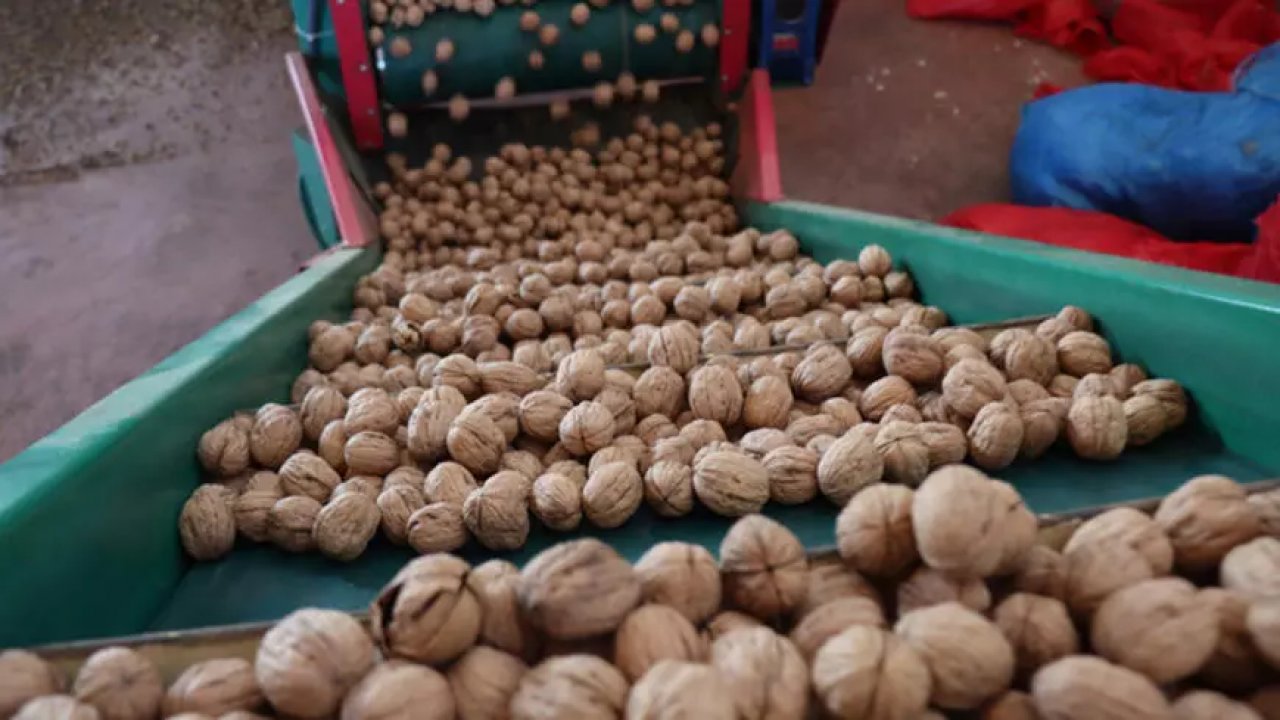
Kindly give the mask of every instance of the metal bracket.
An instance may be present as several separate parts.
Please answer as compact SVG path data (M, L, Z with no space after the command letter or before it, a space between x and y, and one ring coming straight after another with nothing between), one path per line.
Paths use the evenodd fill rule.
M382 148L384 139L374 68L371 60L362 8L359 0L329 0L339 57L343 87L353 133L357 147L362 150L377 150Z

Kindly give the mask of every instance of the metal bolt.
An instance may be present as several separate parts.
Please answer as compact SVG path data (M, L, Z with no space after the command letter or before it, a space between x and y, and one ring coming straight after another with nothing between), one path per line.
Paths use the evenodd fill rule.
M375 115L375 111L373 108L369 108L366 110L366 114L370 116L374 116Z
M368 72L369 69L367 64L365 63L361 63L358 67L359 71L363 73L364 72Z

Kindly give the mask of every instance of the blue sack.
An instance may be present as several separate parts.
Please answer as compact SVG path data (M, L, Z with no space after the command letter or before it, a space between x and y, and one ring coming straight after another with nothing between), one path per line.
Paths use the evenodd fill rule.
M1026 104L1012 150L1010 165L1013 200L1021 205L1065 207L1106 212L1146 225L1175 240L1251 241L1254 231L1253 220L1280 196L1280 43L1257 52L1237 69L1234 91L1226 93L1185 92L1133 84L1099 84L1069 91Z

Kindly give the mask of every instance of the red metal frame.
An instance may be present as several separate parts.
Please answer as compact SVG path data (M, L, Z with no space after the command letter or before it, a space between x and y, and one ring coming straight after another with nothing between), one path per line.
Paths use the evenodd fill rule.
M347 105L356 145L360 150L376 150L382 148L384 139L374 68L371 60L363 14L359 0L328 0L333 23Z
M726 95L730 95L740 88L748 71L748 46L750 37L751 17L751 0L723 0L721 24L722 35L719 47L720 57L721 88Z
M766 70L758 69L752 71L738 108L739 128L739 159L730 183L736 196L762 202L775 202L784 199L781 185L776 128L772 101L770 77Z
M365 247L378 239L376 218L355 187L335 142L313 81L302 55L295 51L286 54L286 64L312 144L317 154L343 246L350 247Z

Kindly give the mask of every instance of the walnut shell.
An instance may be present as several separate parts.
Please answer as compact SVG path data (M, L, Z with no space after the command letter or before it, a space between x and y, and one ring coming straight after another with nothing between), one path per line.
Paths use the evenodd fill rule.
M708 365L694 371L689 384L688 395L689 406L695 417L715 421L726 428L738 422L742 412L744 401L743 393L735 373L727 367L716 365Z
M954 425L944 422L922 422L916 425L916 430L927 451L929 467L934 468L963 461L968 452L968 440L964 431Z
M63 679L55 668L33 653L23 650L14 649L0 652L0 715L11 717L26 703L35 698L59 693L63 687Z
M1023 428L1023 436L1019 456L1030 460L1039 457L1051 447L1061 435L1069 405L1067 399L1047 397L1021 404L1018 411Z
M985 469L994 470L1006 467L1016 459L1022 446L1024 437L1024 428L1017 410L1002 402L994 402L985 406L975 415L967 433L969 444L969 452L975 464Z
M935 386L941 378L944 370L943 355L936 342L929 336L895 330L887 335L883 344L883 364L889 374L896 375L917 386Z
M289 496L278 500L272 507L267 518L267 536L274 544L290 552L305 552L314 548L312 530L316 519L322 508L321 504L310 497L300 496Z
M510 702L511 720L557 720L561 718L622 718L629 690L627 681L620 671L606 661L590 655L573 654L548 659L526 672Z
M822 494L839 506L843 506L862 489L880 481L885 471L884 459L877 450L875 440L867 435L854 430L843 435L823 453L817 468L817 482Z
M1081 397L1074 400L1067 415L1067 437L1076 453L1085 459L1102 460L1113 460L1122 453L1127 441L1127 424L1123 404L1113 396L1102 397Z
M408 448L415 458L422 460L435 460L444 456L447 450L447 435L454 421L462 411L466 403L465 399L461 393L453 387L443 386L426 391L409 418L407 426L408 438Z
M740 717L773 718L806 718L809 694L808 670L803 658L790 640L763 626L735 629L717 637L711 645L710 656L711 665L718 669L729 685Z
M915 610L948 602L956 602L976 612L984 613L991 607L991 593L981 579L958 579L946 575L941 572L928 567L919 567L897 586L897 611L900 616Z
M542 376L534 370L522 364L511 361L494 361L479 364L478 369L480 374L482 391L486 394L508 392L521 397L541 388L546 384Z
M452 462L443 462L434 466L424 479L423 494L426 502L447 502L461 506L472 491L478 488L478 484L469 470L460 464Z
M1090 373L1109 373L1112 368L1112 361L1110 347L1106 340L1094 333L1086 331L1076 331L1063 336L1057 343L1058 363L1064 373L1077 377L1082 377Z
M835 346L827 344L820 344L810 348L791 374L791 387L796 395L810 402L817 403L839 394L850 381L853 374L853 369L848 358Z
M206 471L221 477L232 477L244 472L248 469L250 462L249 432L230 419L221 422L203 434L198 443L197 454L199 461Z
M615 427L614 415L607 406L598 402L583 402L570 410L565 414L559 425L559 435L560 441L568 452L576 456L588 455L597 451L608 445L614 437Z
M400 460L400 448L395 439L381 433L370 431L365 431L349 436L343 451L344 462L350 475L385 475L396 467Z
M375 663L375 647L361 624L348 614L332 610L303 609L291 613L266 632L259 645L254 665L255 677L265 697L276 711L298 718L323 718L335 715L346 692L357 683Z
M693 487L698 499L715 513L731 517L737 517L757 512L762 509L769 497L768 473L760 462L743 453L728 451L716 451L703 456L694 466Z
M405 565L379 593L370 606L370 624L373 636L386 655L428 664L443 664L457 658L474 644L479 634L482 614L480 603L465 582L471 566L457 558L443 553L419 557Z
M864 418L870 421L878 421L891 407L901 404L914 405L917 399L915 391L905 379L895 375L888 375L866 386L859 400L859 410Z
M680 612L666 605L648 604L636 608L626 617L618 628L614 640L614 664L633 682L643 676L651 667L663 660L697 661L703 657L704 649L701 638L691 622Z
M549 472L541 475L534 481L531 498L531 504L534 514L546 525L554 530L568 531L577 527L581 521L583 497L582 487L574 480L562 474Z
M1126 545L1087 544L1066 553L1065 600L1073 614L1081 618L1089 617L1107 597L1118 590L1153 577L1151 566L1146 558L1136 550Z
M721 597L721 584L719 570L711 553L701 546L680 542L663 542L652 546L635 564L635 572L640 581L643 601L670 606L694 623L703 623L719 609Z
M474 473L483 475L491 473L499 468L502 454L507 445L505 436L500 428L486 413L478 411L468 412L463 411L453 422L448 431L446 443L449 454L453 459Z
M231 551L235 543L236 531L236 520L234 512L235 494L226 487L215 483L208 483L198 487L183 505L179 520L179 534L184 549L193 559L204 561L213 560Z
M1008 380L1015 381L1024 379L1032 381L1042 386L1048 384L1058 372L1058 363L1057 350L1054 344L1042 337L1028 332L1016 335L1004 349L1002 365Z
M815 497L818 491L817 472L819 457L815 451L788 444L769 451L762 459L768 478L770 499L781 504L788 505L799 504L807 502Z
M641 418L656 415L672 418L678 415L685 405L685 383L681 375L669 367L661 366L646 369L636 381L633 391L637 416Z
M1064 547L1064 553L1069 555L1087 545L1096 545L1104 548L1125 545L1138 552L1149 564L1153 576L1167 575L1172 570L1174 557L1173 547L1162 527L1149 516L1135 509L1122 507L1107 511L1088 520L1076 529Z
M378 663L347 695L342 704L341 717L348 720L356 718L375 720L400 717L410 708L415 716L425 720L452 720L455 716L455 703L449 684L443 675L428 667L398 660Z
M310 497L322 503L326 502L341 481L339 474L319 456L310 452L305 451L292 454L279 468L280 488L285 495L301 495Z
M480 373L477 363L466 355L454 353L440 359L433 368L432 385L437 388L444 387L451 387L468 399L477 397L480 393Z
M1006 690L1012 681L1014 669L1014 655L1011 646L995 625L982 616L954 601L921 609L904 615L896 625L895 632L920 655L932 678L931 704L948 709L971 709Z
M631 689L626 708L626 717L636 720L659 720L663 718L690 717L707 718L711 720L734 720L737 716L734 701L727 684L718 671L706 665L675 660L663 660L653 665Z
M645 500L653 510L663 517L677 517L690 513L694 503L693 470L687 463L672 461L658 461L655 456L655 461L646 472L643 480Z
M561 360L557 368L556 386L562 393L575 402L581 402L593 399L603 388L605 383L605 360L596 349L588 348L574 351Z
M520 582L520 571L510 562L495 559L474 567L467 578L467 585L479 602L482 610L482 621L479 638L481 642L518 657L527 658L534 656L538 648L538 637L521 610L517 595L517 589Z
M1236 591L1248 598L1254 600L1280 595L1280 540L1264 536L1235 547L1225 556L1219 570L1222 587Z
M1188 412L1186 393L1176 381L1164 379L1154 379L1140 382L1132 386L1131 391L1133 396L1150 396L1159 400L1165 411L1165 416L1168 430L1176 428L1184 423Z
M1257 516L1261 531L1265 535L1280 536L1280 491L1272 490L1273 491L1257 492L1248 495L1247 500Z
M833 717L858 718L921 718L929 701L931 682L929 670L920 656L904 640L871 624L853 624L829 639L817 652L813 659L813 686L819 700Z
M1171 705L1172 717L1176 720L1261 720L1261 716L1245 703L1235 701L1224 695L1215 692L1203 690L1194 690L1183 694Z
M1127 428L1127 443L1132 446L1142 446L1150 443L1165 431L1167 422L1164 407L1157 399L1149 395L1138 395L1125 400L1123 406Z
M749 515L737 521L726 534L720 546L720 565L725 598L735 606L755 616L766 620L787 614L800 605L806 597L808 563L803 544L784 525L761 515Z
M1218 640L1214 651L1197 674L1196 679L1205 685L1224 692L1238 694L1254 690L1265 682L1268 672L1247 626L1250 603L1242 596L1234 592L1218 588L1207 588L1200 591L1199 600L1214 608L1218 622Z
M214 717L239 710L252 712L263 703L263 696L257 685L252 664L240 658L224 658L204 661L189 666L171 685L163 700L163 713L167 717L185 713L198 713Z
M1250 638L1260 654L1264 657L1273 668L1280 665L1280 601L1272 597L1254 601L1247 611L1245 625Z
M455 551L465 545L468 535L461 506L447 502L436 502L419 507L408 516L405 525L405 540L413 549L421 554L426 554Z
M517 590L521 607L534 625L552 639L571 640L589 637L613 631L639 601L641 592L639 579L631 567L615 550L595 539L585 538L556 545L540 553L526 565L521 574Z
M807 662L812 663L815 656L824 644L847 628L857 625L878 628L886 627L885 615L878 603L872 599L860 595L836 599L821 605L808 612L795 626L790 634L790 638Z
M633 462L610 462L592 472L582 490L582 508L589 521L598 527L607 528L618 527L627 521L639 507L644 494L644 483Z
M975 359L963 359L948 370L942 381L943 397L948 406L962 417L973 418L981 409L989 404L1003 399L1007 391L1007 385L1003 375L993 366L983 360Z
M503 471L494 475L483 485L471 492L462 506L463 518L467 528L483 546L492 550L512 550L523 546L528 536L530 525L528 507L528 497L531 484L524 476L513 471Z
M662 326L653 336L647 348L647 359L651 365L669 367L676 372L683 375L693 368L698 361L700 345L698 336L685 326L678 324Z
M312 532L316 547L326 556L343 561L353 560L363 553L368 543L378 530L382 515L374 501L360 493L347 493L325 505L317 515Z
M874 442L875 451L883 458L884 476L890 481L915 486L923 480L930 468L929 450L916 424L898 421L882 422Z
M277 469L300 445L303 434L302 425L296 414L288 408L277 404L266 404L257 411L252 428L249 433L249 449L254 461L260 466L270 469Z
M1171 717L1169 706L1159 688L1143 675L1093 656L1074 655L1051 663L1037 672L1032 681L1031 690L1037 708L1043 717L1052 718L1102 720L1167 720Z
M874 379L884 374L883 355L883 346L887 336L888 330L882 326L874 324L855 330L846 345L845 353L851 364L853 376L864 379Z
M1031 547L1023 559L1022 567L1018 569L1012 579L1012 587L1016 592L1029 593L1062 600L1066 600L1066 559L1062 554L1045 545L1037 544Z
M508 716L510 702L528 668L519 658L502 651L483 646L476 646L466 652L448 671L448 681L459 720L484 720Z
M929 566L960 577L981 578L995 573L1004 558L1004 535L1009 515L1016 508L1010 508L992 482L979 471L960 465L951 465L933 472L915 492L911 510L917 547L921 556Z
M1209 570L1217 566L1231 549L1258 536L1262 532L1257 516L1249 504L1244 489L1235 481L1221 475L1203 475L1192 479L1162 500L1153 518L1166 533L1172 545L1177 566L1186 573Z
M344 419L344 426L348 436L367 431L380 433L388 435L393 434L400 421L399 408L395 401L386 391L379 388L364 388L352 394L348 404Z
M793 397L790 384L784 378L768 375L755 380L750 386L747 392L742 413L743 423L750 428L786 428L793 401Z
M34 698L26 702L12 717L16 720L98 720L102 717L98 710L91 705L83 703L68 695L54 694Z
M1041 667L1063 657L1077 653L1079 646L1079 637L1065 606L1060 600L1026 593L1014 593L1001 602L993 612L993 620L1014 650L1016 672L1027 678Z

